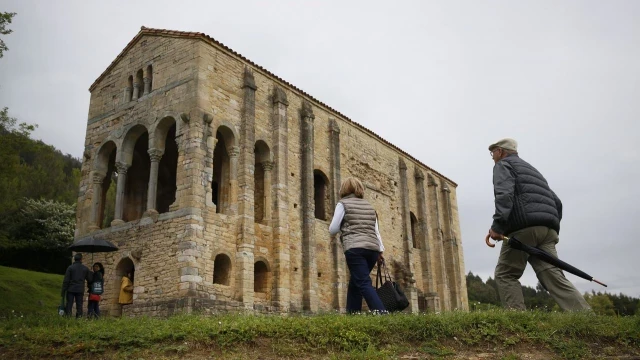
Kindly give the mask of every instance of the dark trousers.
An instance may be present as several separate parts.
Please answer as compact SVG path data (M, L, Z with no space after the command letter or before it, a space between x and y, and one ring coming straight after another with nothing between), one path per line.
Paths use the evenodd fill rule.
M346 308L347 312L360 312L362 308L362 302L363 296L370 311L386 311L383 304L372 285L370 274L378 259L380 253L378 251L360 248L353 248L345 251L346 262L350 272L350 277L347 295L347 301Z
M88 303L88 317L93 317L97 318L100 316L99 301L93 301L89 300Z
M84 293L78 292L67 292L66 315L71 317L73 304L75 300L76 306L76 318L82 317L83 313L83 297Z

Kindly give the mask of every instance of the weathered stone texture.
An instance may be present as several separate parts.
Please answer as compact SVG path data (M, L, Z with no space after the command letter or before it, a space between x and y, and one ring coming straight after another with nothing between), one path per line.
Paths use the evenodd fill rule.
M77 238L99 235L117 244L120 249L115 253L95 254L95 261L102 261L106 269L106 291L103 297L110 313L166 315L178 312L247 310L281 312L344 310L348 272L338 240L327 233L341 180L351 175L362 179L367 188L365 196L378 211L380 229L386 249L385 258L413 301L409 311L435 311L468 308L455 184L308 95L220 45L201 36L175 32L170 36L145 28L92 87L78 210ZM144 214L103 225L104 198L99 197L116 171L114 161L128 165L128 175L149 156L150 178L126 180L146 190L137 204L144 204ZM117 304L118 286L128 263L135 267L134 303L123 307ZM141 69L145 80L138 99L134 99L135 89L129 90L129 75L135 80ZM175 197L159 194L170 189L171 171L175 171ZM118 205L126 209L132 205L125 189ZM172 132L175 128L175 150L168 146ZM148 150L139 148L148 136ZM324 207L324 214L317 213L316 203ZM169 163L173 156L177 160L174 169ZM315 186L318 179L323 179L324 187Z

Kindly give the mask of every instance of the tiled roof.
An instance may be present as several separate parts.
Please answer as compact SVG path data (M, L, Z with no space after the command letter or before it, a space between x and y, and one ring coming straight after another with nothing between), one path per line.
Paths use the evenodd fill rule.
M133 47L144 35L187 38L199 39L221 48L246 62L255 68L284 84L288 87L303 95L308 99L332 112L340 117L365 131L382 142L390 146L434 173L450 182L455 186L458 185L450 179L439 173L401 149L386 140L367 128L350 119L346 116L298 88L292 84L274 74L268 70L241 55L217 40L203 33L197 32L189 32L161 29L149 28L142 26L140 31L126 46L107 68L94 82L89 89L91 92L103 78L125 55L129 49Z

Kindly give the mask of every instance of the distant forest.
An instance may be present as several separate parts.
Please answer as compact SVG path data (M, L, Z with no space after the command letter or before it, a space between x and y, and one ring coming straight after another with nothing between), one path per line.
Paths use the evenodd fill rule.
M602 315L616 315L623 316L640 314L638 311L640 304L640 299L620 294L619 295L599 292L593 292L584 294L587 301L595 312ZM500 301L495 280L489 277L485 283L480 277L469 272L466 277L470 310L483 310L502 307ZM522 286L525 303L527 309L535 309L545 311L561 311L548 292L538 283L535 289L528 286Z

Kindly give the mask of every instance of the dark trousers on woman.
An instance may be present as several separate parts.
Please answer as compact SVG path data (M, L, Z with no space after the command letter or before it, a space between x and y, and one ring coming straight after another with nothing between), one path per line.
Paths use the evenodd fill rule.
M93 317L97 318L100 316L99 301L95 301L89 300L88 303L88 317Z
M386 311L383 304L372 285L370 274L378 259L380 253L378 251L360 248L353 248L345 251L346 262L350 272L350 277L347 295L346 311L350 313L355 312L360 312L362 308L362 299L364 298L370 311Z

